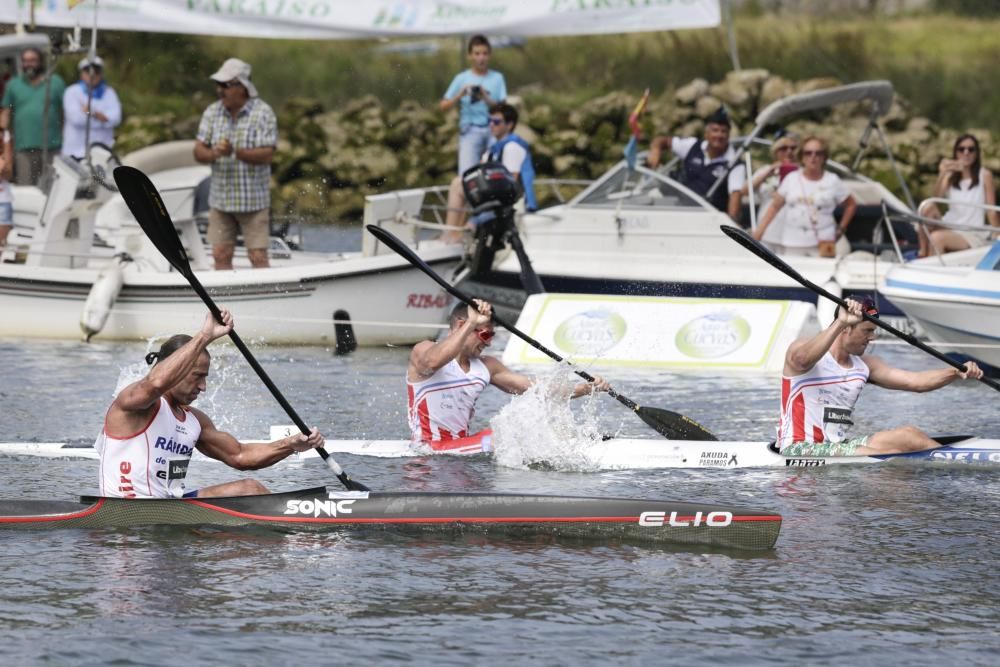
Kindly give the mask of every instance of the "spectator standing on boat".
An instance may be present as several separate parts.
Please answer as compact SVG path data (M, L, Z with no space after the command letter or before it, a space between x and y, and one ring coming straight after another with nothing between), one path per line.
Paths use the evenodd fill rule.
M448 333L440 342L424 341L415 345L411 352L407 371L408 413L413 442L448 441L468 436L478 397L490 383L509 394L521 394L532 386L533 380L527 376L510 371L500 360L482 354L495 335L491 304L475 298L476 308L459 303L451 312ZM575 385L572 398L610 389L608 383L598 376L593 383L585 382Z
M484 35L478 34L469 39L467 51L470 68L457 74L452 81L439 104L441 111L448 111L457 104L459 108L459 131L458 174L463 174L466 170L475 165L487 147L490 137L488 122L489 110L492 105L505 101L507 94L505 81L502 73L489 69L491 46L489 41Z
M774 140L770 148L773 163L761 167L753 174L749 183L744 185L740 195L748 195L751 184L757 196L757 223L760 223L785 176L798 168L796 157L798 142L796 138L787 134L783 134ZM762 239L763 244L774 251L780 250L781 236L783 229L782 217L780 213L769 226Z
M785 456L863 456L925 450L939 445L915 426L904 426L864 436L851 436L852 414L864 386L869 383L888 389L922 392L935 390L960 379L979 379L984 374L974 362L967 362L965 373L951 367L917 372L892 367L878 357L865 353L867 346L876 337L876 325L863 319L862 313L877 317L878 311L869 299L862 302L846 298L847 309L838 307L834 321L824 330L810 339L799 339L790 345L785 357L781 389L781 418L777 435L778 448Z
M209 225L207 237L212 246L215 270L231 270L238 231L242 233L249 260L254 268L269 267L268 250L270 242L270 168L277 142L277 126L276 115L270 106L258 97L258 92L251 80L251 66L242 60L230 57L211 78L215 83L219 98L204 111L198 129L194 157L200 163L212 164L212 173L209 200Z
M17 185L37 185L45 168L62 145L61 112L65 83L57 73L47 78L43 55L37 48L27 48L21 54L22 75L9 81L0 102L0 130L12 130L15 154L14 178Z
M680 182L698 194L707 198L710 190L719 178L724 177L730 161L735 158L735 152L730 143L730 119L724 107L720 107L708 118L703 139L665 136L657 136L651 142L647 157L648 165L655 169L661 164L663 151L669 150L684 161ZM728 214L733 221L739 221L741 206L741 193L746 180L746 173L743 164L737 164L728 173L725 182L716 189L709 201L715 208Z
M85 158L88 144L100 143L110 148L114 143L114 130L121 123L122 117L121 103L115 91L103 78L103 60L96 55L92 58L88 57L81 60L78 66L80 77L78 84L68 87L63 97L64 126L63 130L62 155L80 160Z
M6 244L6 240L13 227L13 201L10 181L12 174L14 159L12 139L8 130L3 130L0 134L0 251Z
M938 207L932 202L921 208L921 215L946 222L974 226L987 226L1000 227L1000 215L995 211L981 208L996 205L996 192L992 173L982 166L979 142L974 135L966 134L959 137L954 144L952 159L942 159L939 165L939 173L935 187L935 196L949 199L948 211L942 216ZM919 225L919 256L923 257L929 255L932 247L943 253L963 250L988 244L993 236L992 231L955 230L939 227L927 227Z
M491 105L489 119L490 132L495 141L483 154L480 162L495 162L502 163L523 188L526 211L535 211L538 207L534 187L535 173L529 144L521 137L514 132L518 121L518 111L506 102ZM446 226L459 229L465 225L466 203L461 176L455 176L449 186ZM460 240L461 236L457 231L451 231L444 237L444 241L453 242Z
M255 470L270 466L292 454L321 446L324 438L314 427L309 436L298 434L266 444L245 445L228 433L218 430L210 418L190 404L205 390L211 359L207 348L211 342L229 333L233 327L233 317L227 309L222 309L222 325L208 312L200 331L193 336L178 334L165 341L158 352L147 355L146 361L153 366L144 378L125 387L116 397L107 412L103 428L94 445L100 456L99 475L101 495L117 497L216 497L264 494L269 492L259 481L247 479L186 491L184 482L191 457L195 449L238 470Z
M833 257L837 255L836 242L844 235L856 212L856 201L836 174L825 170L828 151L826 141L811 135L802 142L798 155L801 168L788 174L782 182L764 216L753 235L760 241L770 225L786 205L779 251L787 255ZM839 204L842 208L841 218L838 226L834 213Z

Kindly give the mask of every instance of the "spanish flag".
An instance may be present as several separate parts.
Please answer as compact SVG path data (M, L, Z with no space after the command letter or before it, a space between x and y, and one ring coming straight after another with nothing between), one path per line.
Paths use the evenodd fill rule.
M641 133L639 125L639 119L647 106L650 93L650 91L647 87L644 94L632 113L629 117L629 123L632 135L623 152L630 170L635 170L638 152L638 143Z

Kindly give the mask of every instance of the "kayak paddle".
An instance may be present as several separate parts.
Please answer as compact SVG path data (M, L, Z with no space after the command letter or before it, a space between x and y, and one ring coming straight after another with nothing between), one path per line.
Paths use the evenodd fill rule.
M675 412L658 408L644 407L611 389L608 394L633 411L649 426L668 439L708 441L718 441L717 437L706 428L690 418ZM379 240L426 274L457 299L471 306L476 306L469 296L443 279L425 262L393 234L374 225L368 225L366 229ZM558 362L563 362L564 358L494 314L494 321L538 350ZM594 381L594 377L585 371L574 367L574 372L588 382Z
M119 166L114 171L114 179L125 202L138 223L157 249L180 274L184 276L218 322L222 322L221 312L193 272L188 257L160 195L147 176L139 170L128 166ZM235 331L231 329L229 336L261 380L303 434L309 435L309 428L282 394ZM322 446L316 450L345 487L350 490L369 491L368 487L351 479Z
M813 292L830 300L842 307L847 308L846 301L821 287L811 282L742 229L731 225L720 225L721 230L732 239L786 275ZM877 318L863 313L863 318L899 338L962 372L966 372L966 367L916 338L897 329ZM994 389L1000 391L1000 383L984 376L979 380Z

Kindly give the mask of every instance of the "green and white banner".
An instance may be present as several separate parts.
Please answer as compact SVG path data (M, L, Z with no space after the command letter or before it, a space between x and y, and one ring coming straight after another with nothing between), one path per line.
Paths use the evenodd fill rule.
M42 27L93 27L95 11L98 29L273 38L324 39L485 34L515 36L598 34L714 27L720 24L720 0L144 0L34 0L34 22ZM32 0L0 0L0 23L30 23Z

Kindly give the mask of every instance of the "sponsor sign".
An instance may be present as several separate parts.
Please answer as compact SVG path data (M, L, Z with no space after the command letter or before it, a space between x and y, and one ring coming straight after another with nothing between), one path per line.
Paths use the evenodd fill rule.
M695 527L699 526L718 527L729 526L733 520L733 513L726 511L717 511L704 514L700 510L692 515L682 515L676 511L668 513L660 511L648 511L641 513L638 521L640 526L647 527Z
M795 301L618 296L614 295L541 294L530 296L517 322L517 327L557 353L579 363L702 371L708 369L774 373L780 373L785 350L794 339L815 329L815 306ZM512 335L502 359L508 365L552 362L549 357Z
M68 27L92 25L95 10L102 29L292 39L359 39L367 37L486 34L516 36L592 34L716 27L721 19L719 0L504 0L368 0L362 3L340 0L108 0L35 0L34 22L40 26ZM29 0L0 0L0 15L10 22L30 20Z
M311 516L315 518L322 516L333 518L352 513L352 506L356 500L352 499L340 500L316 498L318 499L295 499L287 501L284 515L300 515Z

